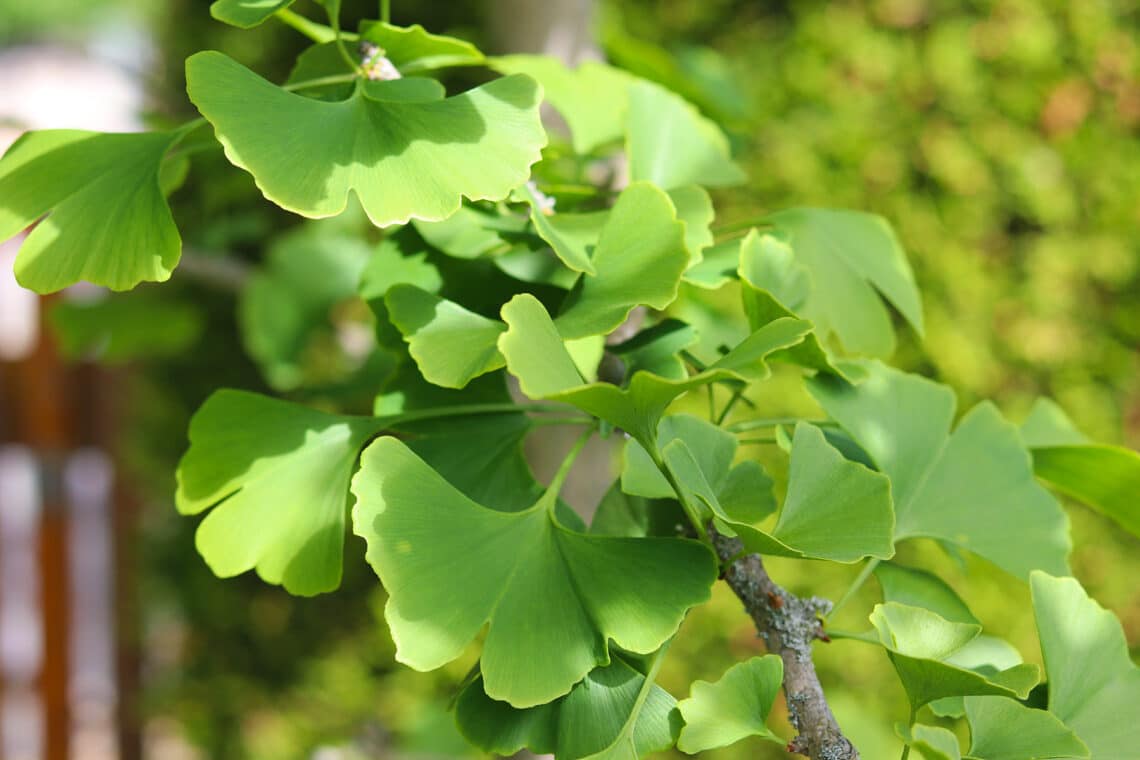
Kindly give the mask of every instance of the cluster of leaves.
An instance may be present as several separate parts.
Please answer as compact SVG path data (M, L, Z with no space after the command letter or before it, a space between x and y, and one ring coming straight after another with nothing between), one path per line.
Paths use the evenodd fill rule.
M885 589L868 633L849 635L884 649L910 698L911 714L899 734L928 759L962 756L952 733L916 722L922 709L970 722L970 758L1025 757L1127 757L1140 737L1124 717L1139 687L1118 623L1068 578L1068 518L1038 477L1138 531L1131 493L1140 477L1140 457L1127 450L1088 444L1048 401L1019 429L986 402L956 420L950 389L879 362L896 348L893 308L920 336L924 328L921 300L901 245L882 218L855 212L800 207L770 214L744 236L716 240L709 189L745 181L719 128L676 92L599 62L574 69L535 55L488 58L465 42L379 21L342 33L337 2L326 0L328 27L294 15L286 2L218 1L213 15L241 27L284 16L314 39L283 86L273 84L219 52L198 53L187 60L187 91L204 118L165 132L112 136L61 130L27 134L0 161L0 238L36 223L15 263L20 282L43 293L86 280L117 290L169 277L180 257L179 235L167 203L201 146L192 135L208 123L230 162L250 174L268 201L311 220L343 214L353 194L381 241L350 233L316 234L316 221L284 237L243 296L241 315L248 348L274 389L305 387L314 340L343 361L334 381L373 388L373 415L349 415L239 391L218 390L195 415L178 475L177 507L184 515L204 514L195 543L208 566L222 578L249 571L300 596L329 592L341 584L347 515L387 593L385 616L399 661L421 672L445 667L480 640L480 662L456 698L455 719L472 744L504 754L526 747L563 758L634 758L673 746L694 754L754 735L779 740L766 724L784 669L775 655L744 661L679 702L655 682L669 645L689 611L707 600L719 570L707 527L738 537L748 552L796 559L869 564ZM984 635L966 605L934 575L890 562L898 543L920 538L982 557L1032 586L1048 685L1006 642ZM588 524L558 498L582 442L619 431L626 436L621 473ZM683 289L739 291L746 331L723 346L667 312ZM827 418L788 425L748 413L777 367L803 383ZM522 454L522 442L536 427L579 425L585 432L549 485L537 483ZM449 97L433 72L478 65L503 76ZM770 429L778 472L742 454L740 434ZM565 119L570 139L549 141L537 112L544 97ZM709 395L708 420L670 410L689 391ZM329 321L329 310L354 295L370 309ZM630 184L616 190L609 176L624 160ZM363 350L349 327L371 325Z

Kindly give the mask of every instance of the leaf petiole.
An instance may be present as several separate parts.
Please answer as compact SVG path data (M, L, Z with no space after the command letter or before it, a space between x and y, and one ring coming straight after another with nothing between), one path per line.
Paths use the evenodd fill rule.
M597 425L591 424L589 428L580 435L566 455L562 463L550 483L543 497L547 502L547 508L552 514L557 502L557 498L578 456L595 431Z
M315 22L287 8L275 11L274 16L283 23L314 42L320 44L326 43L334 40L337 35L331 27Z
M385 23L390 23L391 13L391 5L390 0L380 0L380 20Z

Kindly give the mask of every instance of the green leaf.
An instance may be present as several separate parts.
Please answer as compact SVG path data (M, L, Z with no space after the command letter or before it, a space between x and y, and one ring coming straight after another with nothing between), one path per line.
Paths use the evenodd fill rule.
M390 348L403 347L403 337L392 323L384 298L390 288L398 284L404 283L415 286L430 293L438 293L443 283L439 270L429 261L427 248L412 228L404 227L394 234L387 236L375 249L361 274L358 289L359 295L365 299L376 318L376 335L380 345Z
M1021 439L1030 447L1035 474L1058 491L1082 502L1111 519L1135 536L1140 536L1140 501L1135 497L1140 491L1140 453L1123 447L1091 443L1075 427L1060 408L1046 399L1039 399L1021 428Z
M757 271L754 285L770 292L787 308L812 321L824 337L834 333L848 352L888 357L895 349L895 337L889 314L880 299L880 294L894 305L921 337L924 329L920 296L904 252L890 226L880 217L865 213L825 209L795 208L773 214L766 219L787 242L799 262L810 277L810 290L804 295L804 279L799 269L782 259L768 263L763 276ZM786 301L802 302L798 309Z
M257 362L270 386L279 391L292 390L304 384L312 373L305 360L315 339L334 337L334 327L329 318L334 306L354 296L361 273L372 252L369 246L358 237L342 234L329 234L315 226L289 233L271 245L265 264L250 280L239 296L238 315L243 343L252 358ZM330 357L321 356L322 375L328 374Z
M248 29L260 25L277 11L291 6L295 0L216 0L210 7L211 16L217 20L230 25Z
M895 541L918 537L934 538L980 555L1017 577L1026 578L1032 569L1042 568L1059 573L1067 573L1070 544L1067 518L1059 504L1033 477L1030 459L1014 428L988 403L979 404L962 418L952 435L950 429L956 403L951 389L923 378L891 369L875 361L848 364L849 372L859 371L865 376L856 386L822 375L808 381L808 388L830 417L839 422L891 480L896 516Z
M739 274L743 306L753 331L777 318L794 317L810 287L810 277L802 266L795 260L790 248L773 235L760 235L754 228L740 241ZM831 362L814 331L802 343L787 350L782 357L801 366L846 378L845 374Z
M295 213L316 218L338 215L346 208L349 192L355 192L372 223L381 227L415 218L440 221L459 210L463 196L473 200L506 198L512 188L524 183L546 140L537 114L539 95L537 84L525 76L507 77L443 100L409 100L403 81L362 83L346 101L332 102L314 100L282 90L220 53L209 51L189 57L186 68L189 97L213 126L230 162L250 172L266 198Z
M521 73L531 76L542 85L545 99L558 111L570 128L575 153L587 154L608 143L621 139L627 104L626 88L636 79L625 72L601 63L589 61L572 70L553 56L527 55L509 55L490 59L490 67L505 74Z
M956 737L952 732L944 728L915 724L909 727L900 724L895 727L900 737L925 760L961 760L960 746Z
M406 27L399 27L385 22L365 21L360 25L360 39L373 43L381 49L383 55L405 76L448 67L480 65L486 60L483 54L469 42L457 38L429 33L419 23Z
M1136 720L1136 705L1140 704L1140 669L1131 661L1127 642L1119 620L1089 597L1075 579L1050 577L1043 572L1034 572L1030 580L1037 625L1048 682L1048 709L1087 744L1093 758L1112 758L1116 760L1135 760L1140 757L1140 721Z
M965 603L951 587L939 577L926 571L889 562L877 565L873 572L882 589L884 602L894 602L926 609L951 622L971 624L980 624Z
M1027 707L1011 699L990 696L986 697L966 697L965 708L971 731L971 743L968 757L974 760L1044 760L1090 758L1088 748L1073 731L1048 712Z
M635 372L644 371L672 380L684 380L687 376L684 363L678 355L698 341L697 329L679 320L667 319L649 328L644 329L628 340L608 348L611 352L622 358L625 363L626 376L630 378Z
M950 664L947 660L979 635L981 626L951 622L925 609L889 602L875 607L870 617L880 644L885 647L906 691L913 711L937 699L953 696L991 695L1025 698L1038 680L1038 668L1033 665L1017 665L988 677Z
M631 181L647 180L667 190L693 184L714 187L733 185L746 181L746 174L732 161L728 140L714 123L701 115L693 105L659 85L639 80L628 88L629 107L626 125L626 148L629 159Z
M409 351L426 380L444 387L461 388L474 378L504 366L504 360L497 347L497 340L506 329L501 323L485 318L454 303L412 285L398 283L387 291L385 302L391 320L407 341Z
M24 287L44 295L84 280L118 291L127 290L144 281L166 281L181 257L181 240L160 185L160 173L166 153L181 139L182 132L110 134L73 130L49 130L26 133L11 146L0 161L0 242L39 222L23 242L13 267L18 281Z
M693 683L690 698L680 701L678 708L686 723L678 740L678 748L689 754L726 746L750 736L758 736L782 744L782 740L768 729L766 721L781 685L783 676L783 663L778 655L766 655L735 664L715 683L697 681Z
M711 198L706 190L698 185L688 185L670 189L668 194L676 210L677 218L685 223L685 245L690 255L689 270L702 261L704 250L714 244L714 238L711 229L715 214Z
M561 759L571 760L604 750L620 736L625 723L635 708L637 697L645 682L645 677L618 656L609 665L594 669L565 696L550 703L523 709L486 697L481 677L465 687L456 701L456 720L463 735L479 749L501 755L511 755L525 748L537 753L551 753ZM667 749L672 746L680 729L680 718L674 698L658 686L654 685L639 712L633 735L637 756Z
M556 255L571 270L596 276L597 272L591 260L591 253L601 229L579 224L579 220L593 222L598 218L598 214L582 215L566 215L571 218L564 224L561 215L551 214L542 207L536 194L530 187L524 185L522 192L532 207L530 219L540 237L549 244Z
M986 677L1019 665L1023 662L1021 655L1009 642L994 636L983 634L976 637L946 659L946 663L975 672ZM937 716L960 718L965 715L965 705L962 696L951 696L931 702L929 706L932 712Z
M488 255L497 249L505 248L509 245L502 235L504 224L510 222L509 232L522 233L527 221L521 218L515 219L498 215L484 209L465 205L445 220L430 222L418 221L412 222L415 229L429 244L450 256L462 259L474 259Z
M677 537L688 520L678 502L672 499L662 500L651 500L644 497L633 496L624 492L618 478L603 497L595 512L590 525L589 532L601 535L626 536L635 537L656 536Z
M546 398L569 403L628 432L648 448L653 445L658 423L668 406L677 398L690 389L721 381L758 381L770 373L765 358L775 351L799 343L808 330L808 323L790 319L778 320L754 333L703 372L683 380L670 380L645 372L636 373L625 390L609 383L585 383L566 350L558 330L541 303L532 296L521 294L503 306L502 315L509 328L499 339L499 347L507 362L508 371L518 379L523 393L532 399Z
M727 283L735 279L740 258L741 239L733 239L711 246L703 251L701 260L692 264L683 277L684 281L702 289L717 290Z
M488 623L481 666L488 696L526 708L559 698L594 667L610 663L609 642L637 654L655 651L675 632L687 609L707 599L717 572L715 559L705 545L681 539L633 539L584 535L561 526L549 509L557 495L549 491L530 509L512 514L492 510L471 501L395 438L380 438L365 450L351 490L357 496L353 528L368 544L367 558L391 595L385 612L397 649L397 659L420 671L438 668L457 657Z
M748 461L732 466L739 445L733 435L710 423L690 415L678 414L664 417L658 426L657 445L663 450L674 440L683 440L695 459L705 481L709 485L722 509L732 520L744 523L755 523L775 511L776 503L772 490L773 482L756 462ZM653 498L676 498L673 489L644 447L635 440L629 440L623 450L622 489L632 495Z
M139 290L129 293L105 297L95 301L60 300L51 305L49 318L62 352L69 357L78 359L95 354L101 363L116 364L141 359L177 356L194 344L202 334L204 323L203 313L197 306L164 294L160 296L149 290Z
M222 390L211 395L194 416L189 427L190 447L178 467L176 505L181 514L192 515L214 508L198 527L195 545L216 575L227 578L254 568L264 581L282 585L292 594L311 595L335 589L341 580L347 489L357 455L364 443L384 426L386 420L333 415L246 392Z
M792 448L788 493L775 525L769 533L734 519L723 506L701 468L700 461L684 440L677 439L663 448L663 459L679 484L707 505L712 513L736 533L749 551L777 556L826 559L839 562L853 562L866 556L892 557L891 529L893 524L889 486L886 478L846 459L827 443L818 428L800 422L796 428ZM841 500L835 494L845 494Z
M620 325L634 307L644 304L662 310L676 300L680 279L690 260L684 241L685 225L677 220L672 202L663 191L647 183L629 185L619 196L602 230L592 258L593 275L583 275L566 300L556 321L560 334L569 339L607 333Z

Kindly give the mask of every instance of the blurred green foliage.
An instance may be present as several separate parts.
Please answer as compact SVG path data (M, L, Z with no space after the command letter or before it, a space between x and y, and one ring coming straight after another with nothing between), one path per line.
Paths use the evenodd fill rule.
M1093 438L1140 446L1140 7L1132 0L785 0L610 0L600 7L599 39L610 60L680 92L728 128L750 183L715 195L721 223L745 222L771 210L804 204L876 211L893 223L910 255L925 300L926 342L901 329L900 366L928 371L960 390L962 409L981 397L993 398L1017 420L1038 394L1052 395ZM171 298L203 305L204 324L195 345L134 375L134 407L125 449L149 503L138 535L147 684L142 707L153 733L179 736L211 759L302 758L319 746L355 747L356 756L456 756L461 746L444 709L468 662L430 676L393 663L392 645L379 615L384 596L360 558L363 547L350 540L344 586L333 595L301 600L249 577L221 582L209 573L192 547L193 522L177 519L168 499L189 413L218 385L263 389L262 377L240 348L235 292L180 270L166 291ZM263 201L246 174L230 170L218 152L206 152L173 199L190 254L207 258L221 251L255 266L266 256L265 242L297 221ZM181 61L198 49L220 49L280 81L305 41L278 24L243 32L211 21L206 0L161 3L128 3L154 22L162 58L155 78L161 113L176 119L191 112L181 93ZM817 663L836 714L869 759L898 755L891 725L906 716L905 697L884 656L853 641L817 646ZM666 663L661 683L680 698L695 678L715 681L730 665L763 650L733 595L719 585L713 601L690 616ZM977 560L962 563L930 546L906 547L900 561L921 560L951 582L991 632L1009 637L1030 661L1039 661L1025 586ZM1140 641L1140 600L1134 583L1137 543L1082 507L1073 507L1074 570L1094 595L1122 617L1129 641ZM89 3L80 19L71 0L6 4L0 15L0 41L27 39L95 20L111 3ZM394 20L483 42L492 37L480 3L396 0ZM825 563L769 561L771 575L795 593L840 597L855 571ZM723 315L738 305L711 300L694 288L682 315L702 324L706 339L728 341ZM861 630L878 591L871 581L834 623ZM782 751L755 740L705 755L712 758L786 757ZM775 414L813 412L806 399L779 399L779 377L759 407ZM372 12L372 3L349 3L346 13Z

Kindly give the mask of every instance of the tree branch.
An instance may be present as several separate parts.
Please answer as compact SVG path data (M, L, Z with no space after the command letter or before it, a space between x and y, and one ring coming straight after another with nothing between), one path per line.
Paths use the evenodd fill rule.
M724 579L741 600L770 652L780 655L784 665L783 685L791 723L799 733L788 745L788 750L818 760L858 760L859 753L843 734L828 705L812 661L811 646L814 639L827 640L819 618L831 609L831 602L818 597L802 599L791 594L773 582L766 571L759 555L751 554L732 561L742 551L741 540L720 535L710 527L710 536L722 563L727 564Z

